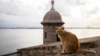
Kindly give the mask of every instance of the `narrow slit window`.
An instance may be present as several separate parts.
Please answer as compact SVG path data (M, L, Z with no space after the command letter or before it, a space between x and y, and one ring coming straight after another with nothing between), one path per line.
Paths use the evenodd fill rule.
M47 38L47 32L44 32L44 38Z

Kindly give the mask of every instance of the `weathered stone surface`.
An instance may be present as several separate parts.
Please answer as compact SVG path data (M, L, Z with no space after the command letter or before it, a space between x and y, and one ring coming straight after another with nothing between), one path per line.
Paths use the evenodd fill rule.
M89 53L85 54L79 53L76 53L72 54L65 54L55 55L58 56L96 56L96 54L91 54Z
M85 54L81 53L65 54L58 54L61 52L62 46L61 48L61 43L59 42L48 44L42 45L31 47L19 49L17 50L21 53L17 55L20 56L100 56L100 37L98 36L99 37L88 38L82 39L80 40L81 48L88 49L92 49L96 51L97 53L96 54L88 53Z

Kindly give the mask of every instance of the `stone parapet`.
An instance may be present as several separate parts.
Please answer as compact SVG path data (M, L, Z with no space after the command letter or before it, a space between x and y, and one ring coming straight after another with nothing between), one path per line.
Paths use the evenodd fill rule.
M98 53L94 54L90 54L90 53L85 54L79 53L70 54L56 55L61 52L62 46L61 48L61 43L59 42L48 44L47 44L36 46L25 48L18 49L18 52L21 52L17 55L20 56L100 56L100 37L99 36L97 37L89 38L81 39L79 40L81 45L81 48L88 49L92 49L96 51Z

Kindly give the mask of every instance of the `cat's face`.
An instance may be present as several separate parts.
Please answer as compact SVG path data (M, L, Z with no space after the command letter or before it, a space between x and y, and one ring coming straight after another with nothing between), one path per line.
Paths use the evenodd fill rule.
M64 27L56 27L56 33L59 34L63 32L64 31Z

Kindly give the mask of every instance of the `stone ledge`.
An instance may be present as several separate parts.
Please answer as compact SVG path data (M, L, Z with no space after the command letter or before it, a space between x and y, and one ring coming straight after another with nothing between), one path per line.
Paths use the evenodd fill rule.
M22 53L18 54L18 56L56 56L58 52L59 54L61 51L61 47L62 49L61 44L60 42L55 42L57 43L52 43L43 45L35 46L26 48L18 49L18 51ZM89 38L81 39L79 40L81 44L81 48L89 49L93 49L97 51L97 54L88 54L90 53L86 54L78 54L80 53L76 54L78 53L67 55L69 54L61 55L59 56L74 56L72 55L77 56L93 56L91 55L98 56L99 55L100 56L100 50L99 52L100 48L100 36L98 36L96 37Z

